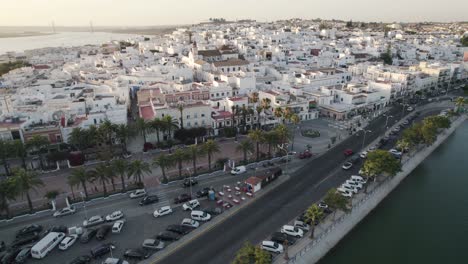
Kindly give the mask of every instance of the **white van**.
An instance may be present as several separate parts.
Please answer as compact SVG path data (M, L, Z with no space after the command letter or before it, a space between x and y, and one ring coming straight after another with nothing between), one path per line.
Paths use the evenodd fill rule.
M191 212L191 217L193 220L200 221L209 221L211 219L211 215L203 211L202 211L195 210Z
M234 175L238 175L246 172L246 167L244 166L237 166L239 167L235 167L232 171L231 169L231 174Z
M350 178L351 181L360 182L358 183L365 184L367 182L366 179L365 179L362 177L358 175L352 175Z
M43 238L31 248L31 255L33 258L40 259L44 258L48 253L58 245L65 236L65 234L61 232L50 232Z

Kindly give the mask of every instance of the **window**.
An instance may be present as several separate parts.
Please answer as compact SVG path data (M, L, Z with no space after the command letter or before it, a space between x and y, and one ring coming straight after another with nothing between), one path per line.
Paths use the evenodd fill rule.
M197 126L198 126L198 122L195 122L194 125Z
M205 125L205 120L202 120L201 124L204 125Z
M198 113L195 113L194 116L194 118L198 118Z
M186 119L190 119L190 115L188 115L187 114Z
M201 117L205 117L205 114L201 114Z
M191 123L189 122L187 122L187 127L190 127L191 125Z

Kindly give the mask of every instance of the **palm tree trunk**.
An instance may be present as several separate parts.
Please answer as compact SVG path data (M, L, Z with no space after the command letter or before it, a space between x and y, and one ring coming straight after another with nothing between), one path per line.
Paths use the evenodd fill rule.
M259 159L259 141L257 141L256 144L256 160L258 163Z
M8 167L8 165L6 159L7 158L3 158L2 160L5 172L5 173L8 177L10 174Z
M271 143L268 143L268 157L271 158Z
M41 154L39 154L39 158L40 164L41 169L44 170L44 168L43 159Z
M146 140L146 131L144 128L143 131L144 143L148 142Z
M31 198L29 192L26 192L26 194L28 205L30 212L33 212L33 207Z
M117 191L116 190L114 179L112 176L111 178L110 178L113 190L113 191Z
M178 163L179 177L183 176L182 175L182 161L179 161Z
M119 175L121 176L122 192L125 192L126 191L125 182L124 175L123 174Z
M166 184L168 181L168 180L166 176L165 168L166 167L162 166L161 167L163 178L163 180Z
M157 138L157 142L159 145L160 141L160 135L159 134L160 130L158 129L156 129Z
M211 173L211 153L208 153L208 160L209 170Z
M21 158L22 164L22 166L26 171L27 169L26 161L24 156L22 156Z
M73 187L71 184L70 187L72 194L73 200L75 200L75 196Z
M85 194L85 198L88 199L88 193L87 189L86 182L83 181L82 184L83 189Z
M244 165L248 164L247 163L247 150L244 150Z
M104 196L107 196L107 191L106 184L104 180L102 180L102 184L103 188Z
M197 164L196 156L193 156L192 162L193 160L194 175L197 175L197 171L196 162Z
M142 181L141 174L138 174L138 180L139 184L142 184Z

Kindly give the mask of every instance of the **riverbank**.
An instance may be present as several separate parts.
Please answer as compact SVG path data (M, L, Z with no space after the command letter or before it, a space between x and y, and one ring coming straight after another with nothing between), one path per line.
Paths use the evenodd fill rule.
M452 123L451 127L440 134L434 144L419 151L406 158L402 166L402 171L392 178L388 178L383 182L377 183L370 187L368 193L357 195L352 202L353 208L351 212L347 214L341 213L337 214L337 218L335 221L329 220L319 225L316 229L316 235L314 240L307 239L305 243L301 243L301 248L297 249L298 245L290 248L289 252L291 257L288 263L316 263L323 257L362 220L391 192L396 188L403 179L408 175L436 149L466 120L466 116L462 116ZM285 263L283 259L278 258L275 263Z

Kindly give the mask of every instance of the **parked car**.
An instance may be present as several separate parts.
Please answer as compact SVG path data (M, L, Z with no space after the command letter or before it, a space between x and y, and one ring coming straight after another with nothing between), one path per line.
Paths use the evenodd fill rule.
M89 218L89 219L84 221L83 224L84 227L88 227L98 225L104 222L103 216L97 215Z
M184 218L181 223L181 225L188 226L193 228L197 228L201 225L200 224L198 221L188 218Z
M239 167L235 167L232 171L231 169L231 174L233 175L237 175L245 173L247 170L245 166L237 166Z
M355 194L357 194L359 192L358 188L355 187L349 184L345 183L343 183L340 188L342 188L346 190L350 191Z
M131 193L130 193L129 197L132 199L138 198L146 196L146 192L145 189L138 189L136 190Z
M186 202L191 200L192 198L190 194L183 193L185 194L180 194L179 196L174 199L174 203L177 204Z
M312 157L312 153L308 150L304 150L306 151L299 153L298 157L301 159L309 158Z
M96 239L99 240L104 240L108 234L112 230L112 226L107 224L102 226L97 230Z
M345 149L343 153L344 153L345 156L350 156L354 153L352 149Z
M140 202L139 205L142 206L151 204L159 202L159 200L158 196L154 195L149 195L145 196Z
M145 239L143 242L142 247L145 248L157 250L160 250L164 248L165 247L165 243L163 241L156 239Z
M409 112L413 111L414 110L413 107L409 106L406 110Z
M78 237L78 235L68 235L60 242L59 247L60 250L65 250L72 246L76 241Z
M362 184L356 181L350 180L346 180L346 182L345 183L353 187L359 189L357 190L361 190L363 186L362 185Z
M275 232L272 234L271 241L272 241L276 242L282 245L286 242L288 245L292 245L296 243L297 239L291 236L289 236L283 233L279 232Z
M39 234L43 229L44 228L40 225L35 224L31 224L17 231L15 237L18 238L24 236L28 236L35 233Z
M73 214L76 212L76 208L73 206L69 206L71 207L66 207L61 209L57 211L52 215L55 217L60 217Z
M170 231L181 235L185 235L189 233L195 229L196 228L184 225L170 225L165 229L168 231Z
M186 178L183 183L183 185L182 183L183 187L188 187L193 186L198 184L198 183L197 179L193 178Z
M153 216L156 218L173 213L173 211L171 207L169 206L165 206L163 207L162 207L154 211Z
M20 264L21 263L25 263L27 259L31 256L31 250L32 246L26 246L28 247L21 248L19 252L17 254L15 258L15 262L13 263L17 264L16 263Z
M103 244L98 245L100 246L94 247L91 251L91 255L93 258L97 258L102 256L108 253L115 248L114 244L110 243L105 243Z
M174 241L179 240L182 236L176 233L168 231L164 231L160 233L156 236L156 240L157 239L164 241Z
M112 227L112 233L116 233L116 234L120 233L125 223L125 220L119 220L115 222L114 223Z
M261 248L267 251L280 254L281 253L283 252L283 246L275 242L271 241L262 241L261 246Z
M92 238L96 236L97 230L95 229L88 229L81 235L80 240L80 242L83 243L88 243Z
M341 188L337 188L338 194L339 192L342 196L350 198L351 196L352 198L352 192L343 188L339 187Z
M79 256L74 259L70 262L68 263L71 264L87 264L91 262L91 257L87 255L81 255L83 256Z
M401 157L402 153L401 151L394 149L390 149L389 152L394 155L394 156L398 158Z
M21 250L21 248L12 248L8 250L7 251L0 260L0 263L5 264L13 264L17 255Z
M307 232L310 228L311 227L307 224L301 221L296 220L295 222L294 220L294 227L296 227L303 230L305 232Z
M218 207L211 207L204 210L204 212L205 212L211 215L211 216L215 216L223 213L223 209Z
M114 211L114 212L110 214L105 217L106 221L108 221L109 222L118 220L124 217L124 216L123 212L119 210L120 211Z
M146 259L150 256L149 252L143 249L138 248L134 248L132 249L128 249L124 252L124 256L125 258L140 259L138 260Z
M208 194L211 189L212 188L206 187L196 192L196 196L197 198L201 198L207 196L208 196Z
M198 200L196 199L189 201L183 204L183 206L182 206L184 211L190 210L194 210L196 208L200 206L200 204Z
M129 262L123 259L117 258L106 258L106 260L101 264L129 264Z
M352 175L350 178L350 180L358 182L362 184L366 184L367 182L368 181L364 178L358 175Z
M346 170L350 169L353 165L354 164L350 162L346 162L342 165L342 169Z
M292 236L300 238L303 237L304 233L304 231L298 228L291 225L285 225L281 228L280 232Z
M360 157L363 159L366 159L367 157L368 151L363 151L360 153Z
M58 226L53 226L46 230L45 234L52 232L67 233L68 231L68 227L63 225L56 225Z
M201 211L193 210L191 213L191 217L193 220L200 221L209 221L211 219L211 215L203 211Z
M21 236L17 238L12 242L10 246L13 248L21 247L21 246L33 243L40 240L41 238L40 234L38 233L29 233L31 234Z

